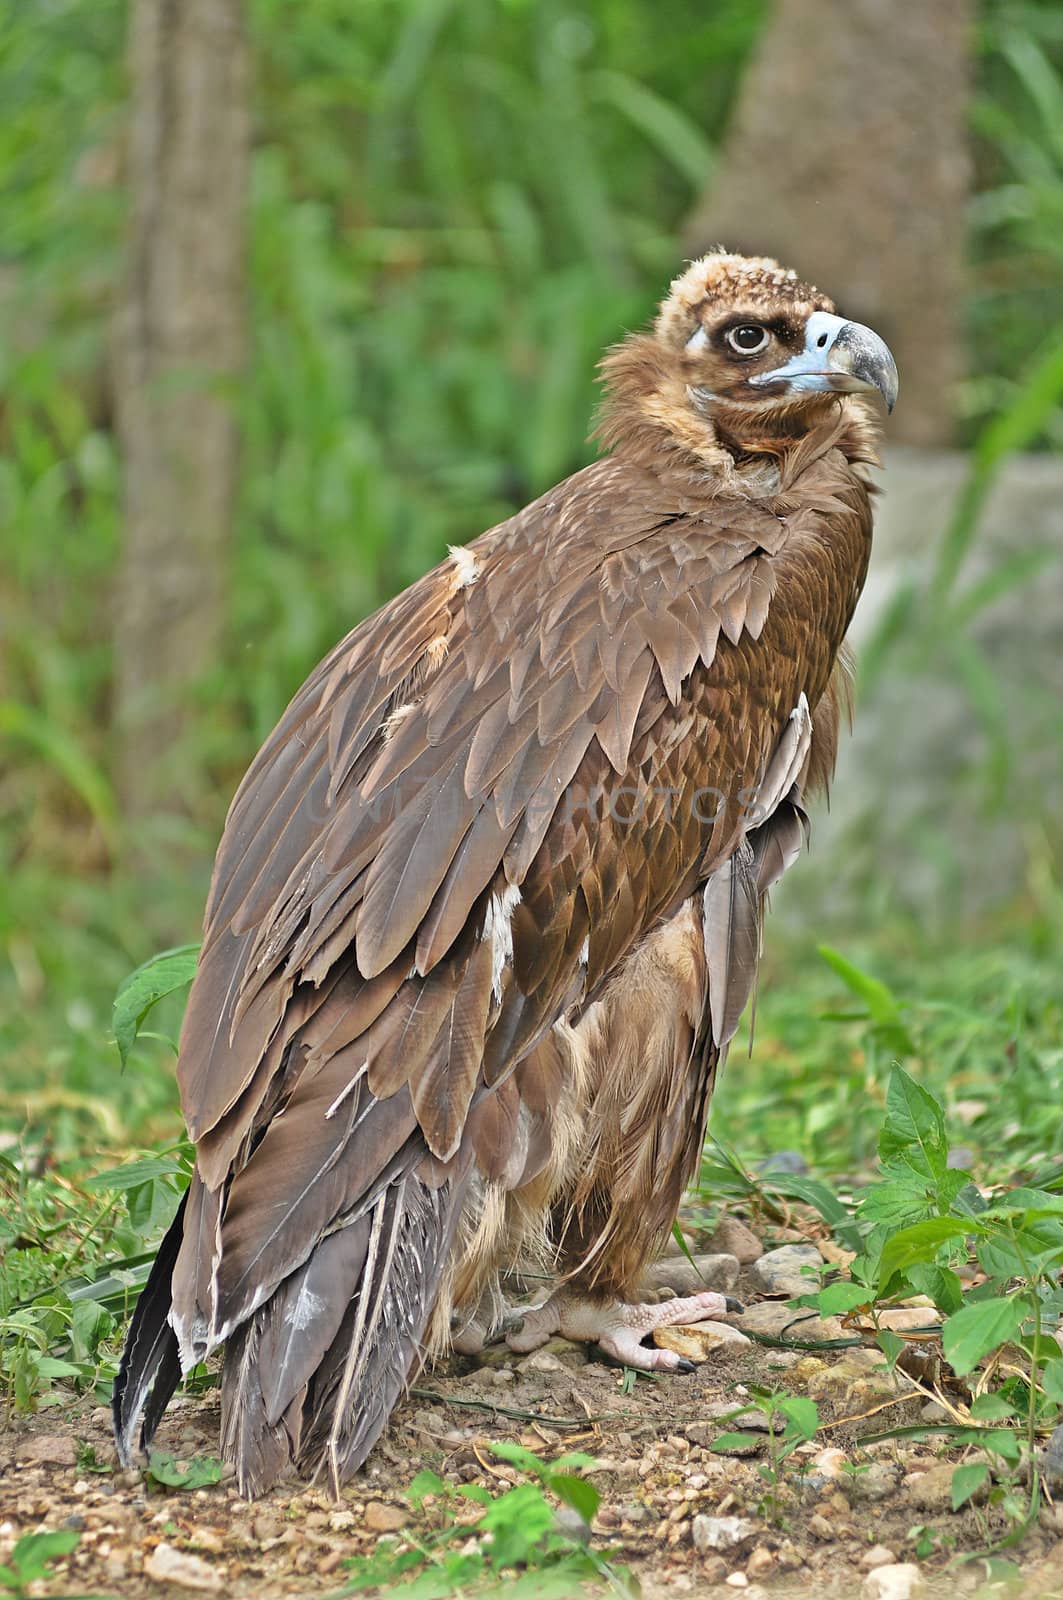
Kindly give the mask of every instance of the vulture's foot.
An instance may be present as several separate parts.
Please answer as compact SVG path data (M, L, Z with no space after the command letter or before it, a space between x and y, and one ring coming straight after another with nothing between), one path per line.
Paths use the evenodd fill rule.
M479 1303L470 1313L467 1308L456 1310L451 1320L450 1344L453 1350L462 1355L478 1355L488 1346L500 1343L512 1333L518 1333L523 1326L525 1314L524 1308L509 1306L495 1282L484 1293Z
M642 1341L658 1327L694 1323L741 1309L740 1303L722 1294L707 1291L654 1304L626 1303L621 1301L596 1299L572 1289L560 1290L541 1306L524 1312L522 1328L506 1336L512 1350L523 1353L532 1351L556 1334L576 1342L597 1342L607 1354L626 1365L644 1371L693 1371L693 1364L672 1351L644 1345Z

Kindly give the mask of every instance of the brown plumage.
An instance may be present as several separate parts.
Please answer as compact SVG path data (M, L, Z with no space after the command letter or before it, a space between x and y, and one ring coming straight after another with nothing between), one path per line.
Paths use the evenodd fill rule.
M223 1447L246 1494L262 1492L290 1462L337 1485L362 1463L431 1340L473 1347L504 1322L497 1270L536 1249L562 1272L562 1289L509 1338L524 1349L558 1329L645 1365L674 1366L676 1357L640 1347L642 1332L667 1314L629 1303L697 1164L712 1083L754 982L764 895L800 850L803 794L831 773L838 720L838 653L866 571L872 522L864 466L874 460L873 388L891 403L897 383L886 347L777 264L714 254L674 283L653 328L607 354L601 438L612 452L467 546L357 627L310 676L253 763L232 805L216 861L201 960L185 1019L177 1074L197 1161L193 1183L138 1307L114 1397L122 1457L153 1432L181 1371L224 1343ZM718 1296L675 1307L687 1317L721 1309Z

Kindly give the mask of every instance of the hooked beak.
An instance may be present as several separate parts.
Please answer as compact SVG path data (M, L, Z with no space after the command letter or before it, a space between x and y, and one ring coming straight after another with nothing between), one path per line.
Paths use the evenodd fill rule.
M898 395L898 376L895 361L887 345L872 329L819 310L812 314L806 324L805 349L781 367L749 378L750 385L761 386L782 382L798 392L879 392L891 413Z

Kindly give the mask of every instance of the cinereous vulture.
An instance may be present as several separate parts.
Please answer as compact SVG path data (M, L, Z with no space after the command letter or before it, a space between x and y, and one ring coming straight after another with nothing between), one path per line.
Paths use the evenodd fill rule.
M114 1393L115 1427L123 1461L149 1441L181 1375L223 1345L222 1448L247 1496L262 1493L289 1466L338 1486L361 1465L427 1353L503 1335L524 1351L556 1334L592 1342L634 1367L674 1371L680 1357L643 1342L653 1327L721 1314L720 1294L639 1305L639 1273L662 1247L699 1158L711 1088L755 980L764 897L803 845L805 797L831 774L843 688L839 652L867 571L879 398L892 408L898 375L886 344L777 262L716 251L674 281L650 331L630 336L606 354L600 438L608 453L461 549L354 629L302 685L237 790L217 855L200 962L183 1027L177 1076L196 1159L194 1176L136 1309ZM556 1292L518 1321L501 1302L498 1273L531 1256L556 1274Z

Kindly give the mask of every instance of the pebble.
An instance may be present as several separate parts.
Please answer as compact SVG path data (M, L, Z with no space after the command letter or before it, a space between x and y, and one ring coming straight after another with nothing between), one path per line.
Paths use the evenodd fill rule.
M540 1350L531 1354L519 1363L520 1371L527 1372L549 1374L561 1373L567 1371L558 1357L545 1350Z
M21 1463L63 1467L76 1465L77 1457L77 1447L73 1438L66 1435L50 1435L44 1434L31 1437L21 1442L17 1449L17 1458Z
M668 1288L677 1296L693 1295L707 1290L727 1294L735 1287L740 1271L739 1260L732 1254L697 1254L692 1261L682 1257L669 1257L654 1263L644 1271L640 1279L640 1292L649 1293Z
M407 1525L408 1515L402 1508L371 1500L366 1506L364 1514L364 1524L371 1531L378 1534L395 1532Z
M829 1447L818 1452L811 1461L811 1467L828 1479L835 1479L841 1477L847 1464L847 1457L845 1452L836 1447Z
M912 1563L894 1563L880 1566L870 1572L864 1581L862 1591L867 1600L913 1600L924 1593L925 1587L919 1567Z
M910 1472L905 1476L902 1486L911 1504L920 1510L933 1511L947 1511L952 1509L952 1485L953 1465L940 1463L920 1472ZM985 1499L988 1486L984 1485L971 1497L976 1503Z
M743 1312L735 1316L735 1322L741 1329L775 1338L785 1338L808 1343L819 1343L846 1337L846 1332L838 1318L819 1319L814 1313L800 1308L796 1309L776 1302L764 1301L746 1307ZM802 1285L802 1292L811 1285Z
M823 1258L814 1246L790 1244L775 1249L760 1257L752 1264L751 1274L758 1287L768 1294L794 1296L814 1291L818 1285L818 1269L823 1266Z
M1063 1424L1056 1427L1049 1439L1042 1460L1042 1464L1046 1477L1053 1481L1058 1481L1063 1478Z
M883 1566L896 1564L896 1554L884 1545L875 1544L861 1556L860 1566L870 1571Z
M737 1218L725 1216L720 1221L708 1242L708 1251L734 1256L741 1265L749 1265L761 1257L764 1252L763 1242L756 1234Z
M731 1587L744 1589L748 1587L748 1579L744 1572L737 1571L730 1574L725 1580L725 1584Z
M872 1463L865 1472L859 1472L852 1477L849 1487L853 1499L871 1502L881 1502L891 1497L897 1493L900 1481L900 1470L889 1462L877 1461Z
M836 1399L854 1403L874 1404L881 1400L892 1399L898 1392L898 1380L891 1374L878 1350L852 1349L845 1352L838 1360L810 1378L806 1384L806 1393L813 1399Z
M749 1346L753 1342L743 1333L730 1325L708 1321L699 1324L663 1327L654 1330L654 1342L658 1347L670 1350L694 1362L703 1362L723 1346Z
M220 1592L224 1586L221 1573L202 1558L163 1542L156 1546L146 1559L144 1565L145 1575L157 1582L167 1583L202 1592Z
M879 1321L882 1326L896 1333L902 1333L926 1328L940 1324L942 1320L941 1314L936 1308L917 1306L898 1306L881 1311Z
M745 1542L757 1532L757 1525L752 1520L736 1516L714 1516L699 1514L692 1520L692 1536L695 1547L702 1554L733 1549Z
M747 1561L745 1570L748 1577L755 1578L763 1576L772 1571L776 1564L773 1552L764 1546L758 1546L753 1551Z
M835 1530L830 1522L823 1515L816 1513L811 1516L808 1523L808 1530L811 1535L818 1540L825 1542L833 1541L836 1537Z
M704 1586L709 1587L724 1583L728 1574L728 1567L724 1558L718 1555L707 1555L699 1569L699 1575Z

